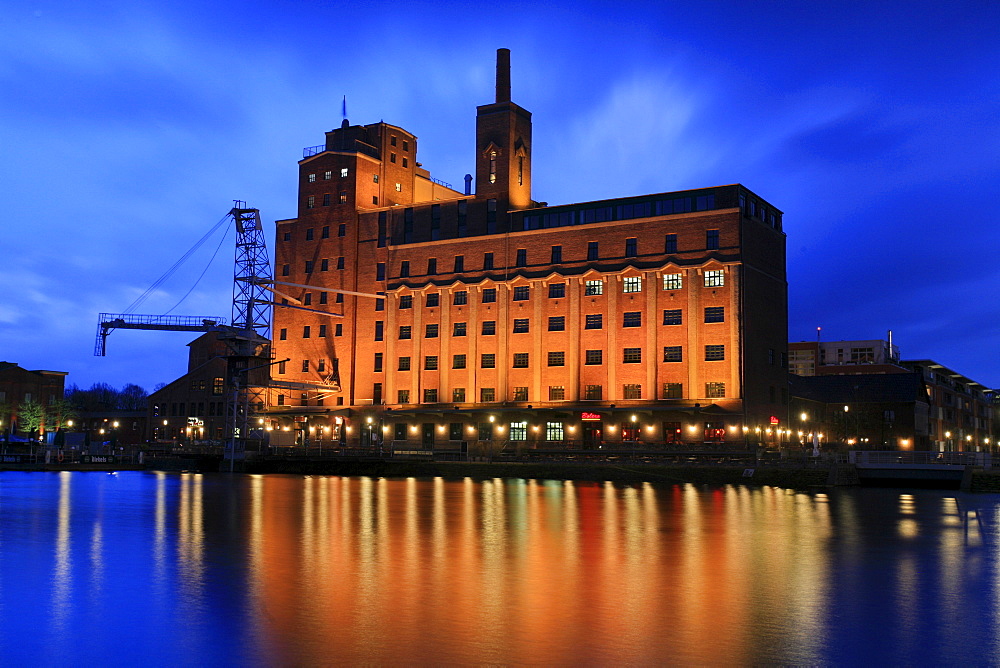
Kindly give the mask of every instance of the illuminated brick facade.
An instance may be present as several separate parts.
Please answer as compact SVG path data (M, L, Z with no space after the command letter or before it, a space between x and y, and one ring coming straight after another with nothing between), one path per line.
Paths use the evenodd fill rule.
M507 52L499 51L496 103L477 108L476 194L466 194L431 179L417 161L417 137L386 123L335 129L300 162L298 217L277 222L275 275L278 281L310 287L277 286L290 308L275 308L273 339L276 381L311 382L339 379L340 394L290 393L272 397L272 413L294 415L304 437L338 421L344 442L365 442L378 433L400 445L446 447L465 441L586 443L744 441L746 430L786 413L787 294L781 212L739 184L550 207L531 200L531 115L510 101ZM322 292L321 287L384 297Z

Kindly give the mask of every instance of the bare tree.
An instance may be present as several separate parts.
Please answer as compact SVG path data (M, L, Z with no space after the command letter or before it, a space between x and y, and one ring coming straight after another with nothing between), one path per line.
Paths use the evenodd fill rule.
M45 408L41 403L31 400L21 403L18 409L18 419L21 430L26 432L29 436L33 436L35 432L39 430L44 423L46 413Z

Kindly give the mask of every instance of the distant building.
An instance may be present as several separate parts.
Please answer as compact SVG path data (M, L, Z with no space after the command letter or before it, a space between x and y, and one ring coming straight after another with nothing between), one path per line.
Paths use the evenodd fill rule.
M984 385L931 360L902 360L901 365L921 374L929 390L931 407L928 423L928 429L933 449L945 451L988 451L996 448L996 437L994 431L994 397Z
M782 211L740 184L553 206L532 199L532 114L510 101L509 52L498 51L496 102L477 107L474 195L468 177L464 191L434 179L418 160L416 135L384 122L361 126L343 125L326 133L324 144L306 149L299 165L298 217L276 222L275 278L285 283L273 323L274 379L293 383L337 383L341 392L272 392L268 413L303 435L329 433L345 442L395 441L403 447L455 447L466 441L502 441L529 447L542 443L597 445L635 441L650 443L720 441L743 442L749 430L787 416L787 291Z
M928 418L930 413L928 392L920 373L897 373L802 376L790 375L789 383L791 398L789 425L793 440L810 445L814 432L820 442L826 444L843 444L856 449L887 449L926 450L930 448Z
M66 372L45 370L27 370L12 362L0 362L0 433L7 434L13 425L17 424L19 407L28 402L36 402L46 409L55 402L63 398Z
M789 372L799 376L814 376L852 374L905 373L910 371L899 364L899 348L887 340L857 340L853 341L809 342L788 342L789 360Z

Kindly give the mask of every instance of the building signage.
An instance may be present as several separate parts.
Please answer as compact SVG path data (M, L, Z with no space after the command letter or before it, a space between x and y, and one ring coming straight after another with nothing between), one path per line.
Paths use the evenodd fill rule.
M770 419L770 424L773 425L778 425L779 423L779 418L776 416L771 416Z
M601 414L597 413L587 412L583 412L581 415L581 421L600 421L602 418Z

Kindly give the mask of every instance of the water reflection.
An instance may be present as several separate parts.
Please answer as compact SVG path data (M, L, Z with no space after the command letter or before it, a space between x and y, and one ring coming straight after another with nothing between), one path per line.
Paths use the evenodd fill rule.
M118 662L280 664L362 663L687 664L817 663L984 663L1000 650L1000 577L997 570L998 504L995 498L883 490L833 490L811 493L765 488L595 484L528 480L472 480L134 474L114 476L65 473L54 476L0 475L0 612L0 652L37 663ZM30 615L16 615L29 610L45 610L43 638Z

